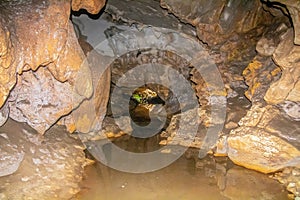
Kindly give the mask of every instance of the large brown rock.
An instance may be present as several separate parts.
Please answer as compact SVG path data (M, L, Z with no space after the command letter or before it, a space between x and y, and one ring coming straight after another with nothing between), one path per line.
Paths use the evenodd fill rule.
M91 70L92 76L92 80L94 91L91 97L83 102L77 109L72 112L72 116L76 129L81 132L86 133L94 131L94 132L100 130L102 122L106 113L108 100L109 99L110 89L111 72L110 67L105 68L104 66L107 66L106 59L95 51L87 52L87 56L86 60L89 64Z
M12 92L9 98L10 113L10 117L15 120L21 122L25 122L39 132L43 133L62 116L68 114L73 108L73 104L76 100L78 105L79 101L75 99L75 95L73 91L73 86L68 82L63 83L56 80L52 75L48 68L41 67L35 72L31 71L23 72L22 76L18 75L18 82L16 86Z
M20 2L14 1L1 2L0 11L0 47L1 54L0 61L0 105L3 105L11 90L18 80L18 82L9 99L10 114L12 118L19 121L26 122L41 133L45 131L62 116L69 114L84 99L90 97L93 91L92 85L91 74L87 63L82 64L85 57L79 45L72 26L69 20L70 10L70 3L67 1L24 1Z
M282 39L280 43L273 54L273 58L275 62L282 70L282 75L280 79L276 82L271 85L266 94L264 98L268 103L272 104L276 104L281 103L284 101L293 101L297 102L300 101L300 46L294 45L293 41L294 39L293 30L289 29L281 38Z
M300 151L296 148L291 145L278 137L274 136L263 129L244 127L233 130L228 140L229 151L228 154L229 158L235 163L239 165L265 173L269 173L277 171L286 167L293 164L294 159L300 156ZM300 165L299 160L297 165Z
M239 123L240 127L231 131L227 139L228 155L233 162L239 165L265 173L275 172L289 166L300 166L299 136L296 131L300 128L298 124L285 118L277 108L273 106L269 106L263 107L258 105L254 105L244 118L241 119Z

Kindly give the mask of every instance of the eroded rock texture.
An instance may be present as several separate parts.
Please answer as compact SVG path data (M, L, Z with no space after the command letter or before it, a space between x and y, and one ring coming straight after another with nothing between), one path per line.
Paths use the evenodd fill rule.
M84 167L86 162L85 156L81 142L71 137L63 127L54 127L47 132L44 136L39 135L38 133L27 125L19 123L9 120L0 130L0 147L1 151L0 158L0 191L0 198L4 200L13 199L43 199L47 200L56 199L69 199L80 190L79 182L82 180Z
M199 39L208 44L209 48L215 49L219 47L223 61L235 65L240 59L240 65L247 65L242 74L248 87L245 94L252 103L252 107L245 117L239 121L238 128L233 124L228 138L222 139L223 143L216 146L224 151L218 151L219 155L224 154L227 148L229 157L237 164L266 173L277 171L289 166L299 167L299 126L297 122L300 118L299 68L299 10L300 4L297 0L264 2L254 1L250 2L240 1L193 1L161 0L161 5L184 21L196 26ZM238 80L233 78L230 87L226 88L230 92L233 82ZM292 27L287 17L283 17L283 14L291 17ZM294 183L286 179L286 185L293 185ZM236 95L228 92L228 97ZM297 190L293 190L294 195L298 195ZM254 44L256 52L252 50ZM197 94L201 91L196 88ZM226 74L224 73L226 87ZM263 26L268 24L268 28ZM252 59L248 55L253 55ZM222 72L222 67L218 68ZM274 21L269 14L273 16ZM229 67L229 71L233 68Z
M17 121L26 122L41 133L43 133L62 116L69 114L82 100L89 97L93 91L90 71L87 64L82 64L85 57L79 45L69 18L70 12L70 3L67 1L49 1L38 2L22 1L23 2L13 1L2 2L0 6L1 11L0 14L1 24L0 22L1 53L0 62L1 66L0 79L1 84L0 99L0 105L3 105L12 87L16 84L14 90L9 98L10 116Z
M197 29L197 34L199 38L210 46L213 46L223 44L229 39L234 39L234 34L236 37L241 33L245 33L258 26L270 20L270 16L262 8L260 1L256 0L247 2L238 0L232 1L217 1L219 0L210 1L204 0L200 1L190 0L186 1L174 0L162 0L161 5L166 8L184 21L193 24Z
M228 155L231 160L237 164L259 171L266 173L274 172L289 166L299 166L300 151L296 148L299 148L299 136L296 134L292 134L299 132L300 128L298 124L283 117L279 110L271 106L262 107L258 106L253 106L247 114L239 123L240 127L234 130L232 130L228 138ZM290 128L290 130L286 129Z
M300 11L300 4L298 0L270 0L270 2L277 3L281 3L283 5L281 8L285 14L291 15L290 16L293 22L295 35L294 40L293 40L295 44L300 45L300 17L299 19ZM285 7L283 6L287 6Z
M106 0L72 0L72 10L77 11L81 9L86 9L89 13L94 14L96 14L104 7Z
M232 130L228 138L228 157L237 164L266 173L285 170L276 177L280 182L285 184L288 190L296 196L299 196L299 183L296 181L297 177L297 173L290 174L286 173L287 169L297 172L300 166L299 143L299 135L300 129L299 125L300 115L299 68L299 45L297 45L298 30L295 28L300 25L298 21L299 15L297 8L299 11L299 2L293 1L282 1L281 3L285 4L293 21L293 30L286 22L271 25L264 33L262 37L258 42L256 46L257 55L242 73L246 82L249 87L245 94L252 102L252 107L245 117L239 121L240 128ZM283 5L282 10L287 11Z
M282 103L284 101L290 101L299 102L300 100L300 60L299 62L300 56L300 46L294 45L293 40L294 39L293 34L293 30L289 29L281 38L282 40L276 49L273 55L274 62L282 69L282 75L280 79L276 82L271 85L265 96L265 100L269 103L274 104Z

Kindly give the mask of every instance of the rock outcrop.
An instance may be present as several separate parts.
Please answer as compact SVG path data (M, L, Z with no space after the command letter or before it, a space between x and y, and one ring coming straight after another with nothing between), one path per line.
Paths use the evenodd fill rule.
M191 0L186 1L174 0L161 0L162 7L166 8L182 20L191 24L197 28L197 34L200 40L206 43L210 46L215 47L223 44L227 41L232 42L239 34L248 32L260 25L270 22L271 16L263 10L263 8L258 0L247 2L238 0L236 1L221 1L215 0L211 1L203 0L199 1Z
M1 199L69 199L80 190L79 183L82 179L83 171L86 161L81 142L68 135L65 129L60 126L47 130L60 119L69 114L80 105L83 101L91 96L93 92L93 83L89 62L84 62L86 58L78 42L72 24L69 20L72 2L47 0L48 1L1 1L0 6L0 114L0 122L2 126L0 132L1 160L0 181ZM76 2L72 4L75 10L82 6L95 14L103 7L104 1L82 2ZM32 127L10 120L5 124L8 117L20 122L25 122ZM70 132L75 130L76 120L72 129L68 127ZM41 137L40 133L46 133ZM102 110L98 112L106 112Z
M273 55L273 59L276 64L282 69L282 75L280 79L276 82L271 85L266 94L264 98L268 103L272 104L276 104L281 103L285 101L289 101L300 102L300 60L299 62L300 56L300 45L294 45L293 40L294 40L293 33L293 29L289 29L281 38L281 42L276 49Z
M252 107L245 117L239 122L240 127L231 131L227 140L228 144L228 156L233 162L239 165L265 173L275 172L289 166L300 166L299 157L300 159L300 152L298 148L300 147L299 138L296 131L300 129L298 124L288 119L284 120L284 116L282 116L279 110L272 106L261 107L257 105ZM294 135L291 131L294 130ZM290 128L290 130L286 129Z
M5 121L9 109L11 118L21 122L26 122L40 133L44 133L50 126L54 124L63 116L67 115L85 99L89 98L93 92L93 86L91 73L87 62L84 62L85 56L78 43L72 24L69 19L71 8L70 1L55 1L50 0L42 2L36 1L7 1L1 2L0 9L0 74L0 105L8 104L8 110L5 105L1 110L2 117L0 122ZM104 6L105 1L72 1L72 7L76 10L80 9L80 6L95 14Z

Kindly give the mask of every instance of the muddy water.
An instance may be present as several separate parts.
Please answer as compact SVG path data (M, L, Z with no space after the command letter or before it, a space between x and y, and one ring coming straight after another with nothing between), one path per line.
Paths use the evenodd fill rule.
M144 200L165 200L169 199L176 200L197 200L201 199L208 200L222 200L229 199L238 200L242 199L281 200L288 199L283 187L279 183L265 175L236 166L227 161L222 158L221 161L217 161L212 158L207 158L201 161L193 158L187 159L186 156L183 156L168 167L154 172L142 174L133 174L116 171L105 166L100 163L90 166L86 170L86 177L82 184L82 191L73 199L86 200Z
M197 157L198 153L198 149L189 148L181 157L170 165L162 169L150 173L136 174L122 172L110 168L98 162L93 165L87 167L85 177L82 183L82 191L73 199L80 200L151 200L155 199L160 200L197 200L201 199L208 200L225 200L229 199L236 200L247 199L260 200L283 200L287 199L287 193L283 186L276 181L263 174L234 165L227 157L218 157L208 156L202 160ZM140 153L153 151L159 148L157 135L150 138L138 138L123 136L112 143L127 151Z

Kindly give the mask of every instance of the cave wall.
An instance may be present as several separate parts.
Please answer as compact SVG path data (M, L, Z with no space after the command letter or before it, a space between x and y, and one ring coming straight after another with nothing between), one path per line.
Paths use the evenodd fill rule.
M86 1L58 2L49 0L42 3L38 2L1 2L0 45L0 105L2 105L0 120L3 124L8 116L18 121L27 123L40 133L44 133L49 127L58 121L67 126L70 132L79 129L83 132L90 132L92 127L100 127L95 123L95 116L89 117L86 111L95 105L98 110L97 115L105 113L105 107L108 97L108 92L102 87L109 83L109 72L106 73L104 80L94 80L91 74L94 74L93 67L84 62L85 58L84 53L79 45L69 18L71 8L76 11L83 7L89 12L95 14L104 6L105 1ZM256 46L256 52L267 59L256 57L252 60L248 58L250 63L243 73L244 77L249 88L246 94L253 104L260 103L260 108L268 104L272 106L283 105L290 102L299 103L299 54L299 33L297 28L299 24L299 3L295 1L274 1L282 4L275 4L277 8L285 4L280 10L271 8L257 0L252 2L238 1L195 1L161 0L161 6L167 9L183 21L196 26L198 38L210 47L221 51L221 60L225 60L225 67L237 60L242 62L245 58L242 54L252 54L248 49ZM298 121L299 113L283 109L284 112L294 119ZM266 26L272 26L271 32L277 33L277 37L268 36ZM103 92L103 100L93 95L93 84L98 94ZM257 76L264 73L268 78L266 82ZM75 118L69 115L72 111L77 114ZM293 24L289 24L289 20L284 14L290 17ZM284 23L276 23L279 18ZM96 119L96 121L101 121L103 116ZM98 60L93 61L89 62L102 63ZM74 112L80 103L81 106ZM248 40L247 45L243 41ZM85 103L81 103L85 99Z
M249 87L245 94L252 103L252 107L244 118L239 121L239 127L232 130L229 135L221 139L225 144L216 146L227 148L226 155L237 164L266 173L274 172L283 168L293 166L299 166L299 127L297 123L300 119L299 113L300 91L300 24L300 5L298 0L271 0L267 2L257 0L253 1L245 1L237 0L231 1L161 0L161 6L165 8L183 21L196 27L198 38L213 50L219 50L221 54L220 60L225 60L225 68L235 61L248 62L246 67L242 74L246 83ZM27 123L40 133L44 133L47 129L58 121L62 124L67 125L69 131L80 130L87 133L94 127L98 127L104 113L109 92L105 86L110 82L109 71L105 72L104 80L95 80L93 76L96 64L102 60L90 60L94 65L90 66L84 61L89 52L84 53L79 45L69 18L71 9L76 11L82 8L93 14L97 14L106 2L102 0L86 1L77 0L71 1L60 1L48 0L43 2L37 1L2 1L0 5L0 107L0 123L4 124L8 116L17 121ZM87 111L95 106L97 110L97 116L88 116ZM296 194L300 191L299 183L292 192ZM76 112L77 119L68 114ZM246 60L242 55L250 55ZM95 93L102 95L94 97Z
M102 0L88 1L50 1L3 1L0 5L0 90L1 121L3 125L9 115L14 120L27 123L40 133L44 133L49 127L55 123L63 116L67 115L73 110L85 99L89 98L93 92L91 72L87 63L84 63L85 56L77 40L71 21L69 21L71 8L78 11L81 7L94 14L99 12L106 2ZM70 131L75 129L73 124L73 129L68 123Z
M228 135L224 134L217 143L215 152L216 156L226 155L236 164L265 173L270 173L286 169L284 177L278 179L286 185L288 190L296 196L300 194L299 178L292 172L299 170L300 144L299 132L300 108L300 89L299 85L300 66L299 23L300 15L299 11L300 7L299 1L295 0L282 1L278 0L264 1L201 1L191 0L187 1L171 0L161 0L161 5L183 21L194 25L197 29L197 35L200 40L207 44L210 49L221 52L221 57L227 70L239 60L245 61L239 63L241 69L246 66L241 73L248 88L244 95L250 100L252 105L245 116L238 123L238 127L232 129ZM250 53L254 45L255 50L251 57L244 56ZM219 71L223 74L222 68L219 66ZM223 77L226 85L226 76Z

